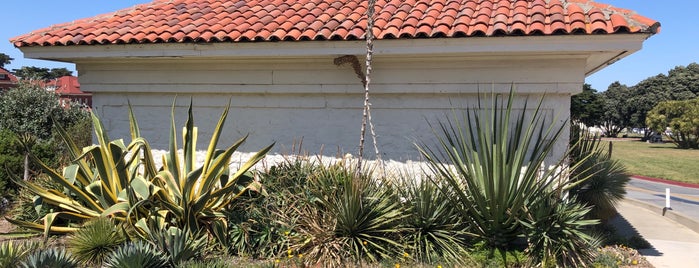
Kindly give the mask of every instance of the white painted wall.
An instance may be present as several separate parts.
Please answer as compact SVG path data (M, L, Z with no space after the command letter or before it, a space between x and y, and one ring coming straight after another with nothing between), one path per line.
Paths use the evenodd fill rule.
M242 151L255 151L272 142L277 142L275 152L290 152L293 142L303 139L303 149L314 155L323 147L323 154L333 156L339 152L356 154L362 113L363 89L361 83L349 66L333 66L333 57L288 58L276 59L168 58L123 58L118 61L94 59L77 62L82 90L93 92L93 108L102 118L111 138L129 138L127 99L132 103L144 136L157 148L165 148L167 144L170 110L174 97L178 96L176 121L179 130L184 123L189 97L193 99L196 123L199 127L199 148L204 150L221 112L230 98L232 107L220 147L228 145L249 132L250 136ZM550 116L558 116L553 122L558 125L568 118L570 96L581 89L585 74L586 58L578 56L521 56L511 55L468 57L451 56L437 57L414 57L392 55L375 57L372 84L372 113L383 158L401 161L418 159L418 154L413 145L415 140L428 140L434 137L426 121L435 122L454 108L475 107L478 92L507 92L514 82L518 92L532 95L531 102L536 102L543 91L547 94L543 107ZM565 151L568 136L567 129L555 152L558 156ZM373 158L372 144L368 142L365 154ZM516 106L521 110L521 100Z

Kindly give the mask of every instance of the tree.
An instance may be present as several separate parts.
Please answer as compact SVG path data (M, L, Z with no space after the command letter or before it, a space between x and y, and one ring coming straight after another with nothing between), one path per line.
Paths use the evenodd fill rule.
M604 112L604 103L602 99L595 89L594 89L588 84L584 84L582 92L571 97L571 119L573 123L581 123L588 127L597 126L602 125Z
M627 102L634 105L629 106L629 115L630 126L642 128L646 128L646 117L649 111L661 102L672 100L687 100L699 97L699 64L692 63L686 66L678 66L669 71L667 75L661 74L648 78L640 82L631 88L631 94ZM650 131L646 131L646 139L650 137Z
M4 66L11 63L14 59L15 58L11 58L9 55L2 53L0 53L0 68L4 68Z
M64 128L67 128L78 122L87 118L89 114L78 105L70 105L66 108L61 107L57 95L43 89L34 83L22 82L16 87L11 89L0 96L0 129L8 130L19 136L30 137L38 142L48 141L52 136L52 131L54 122ZM29 169L28 162L28 155L25 153L25 179L27 178Z
M667 101L661 102L652 109L648 114L646 124L652 129L660 133L664 133L676 144L678 148L687 149L691 148L695 149L699 149L699 98L691 100L675 101ZM666 133L666 128L670 128L671 133Z
M52 69L40 67L30 66L24 66L19 69L13 69L13 73L21 79L29 81L34 81L38 80L42 81L54 79L64 76L68 76L72 75L72 72L65 68L52 68Z
M631 95L631 91L627 86L622 84L617 81L611 84L606 91L601 94L604 103L603 107L604 111L601 125L605 133L605 136L616 137L625 128L631 126L630 106L628 100Z

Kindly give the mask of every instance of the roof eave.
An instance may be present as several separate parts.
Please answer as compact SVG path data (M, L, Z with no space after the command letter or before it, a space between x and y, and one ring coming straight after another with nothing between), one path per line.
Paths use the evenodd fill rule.
M447 38L404 39L375 40L374 56L381 57L460 55L540 55L549 53L578 55L587 55L586 75L589 75L641 49L643 41L652 35L650 32L640 34L584 35L526 36ZM365 55L364 40L355 41L304 41L225 43L174 43L152 44L94 45L52 46L19 47L27 58L77 63L89 61L107 61L116 59L199 58L258 59L308 57L319 57L343 55Z

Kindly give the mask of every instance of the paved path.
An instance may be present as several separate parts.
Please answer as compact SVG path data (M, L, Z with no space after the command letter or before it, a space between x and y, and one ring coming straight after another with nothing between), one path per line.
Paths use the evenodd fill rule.
M638 250L645 258L657 268L671 267L671 268L694 267L699 267L699 234L680 224L668 218L663 216L657 211L652 211L638 205L634 202L628 200L624 200L616 207L621 215L613 220L621 234L631 235L635 233L639 234L644 238L652 245L651 249Z

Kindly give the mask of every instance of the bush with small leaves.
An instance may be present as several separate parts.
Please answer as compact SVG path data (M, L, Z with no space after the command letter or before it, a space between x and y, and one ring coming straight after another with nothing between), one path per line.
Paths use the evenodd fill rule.
M202 261L196 260L192 260L185 262L182 263L176 266L178 268L233 268L234 266L225 262L226 261L219 259L214 260Z

